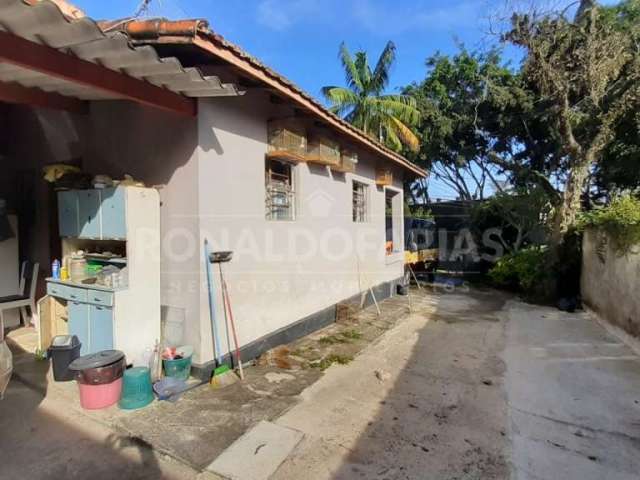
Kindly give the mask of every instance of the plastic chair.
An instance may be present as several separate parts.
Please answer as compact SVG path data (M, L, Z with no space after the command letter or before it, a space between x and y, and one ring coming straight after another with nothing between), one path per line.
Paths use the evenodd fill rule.
M37 284L39 267L39 263L34 263L29 270L29 262L23 262L21 270L21 276L19 286L20 290L18 294L8 296L0 297L0 327L4 332L4 326L3 311L15 308L19 308L25 326L28 324L26 307L30 307L31 319L32 323L36 324L37 316L37 311L35 301L35 296ZM29 288L28 293L25 293L25 287L28 282Z

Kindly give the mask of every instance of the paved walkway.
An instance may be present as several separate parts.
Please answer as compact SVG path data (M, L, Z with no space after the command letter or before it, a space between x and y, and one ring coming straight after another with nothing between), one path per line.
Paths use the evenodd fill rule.
M509 404L513 462L517 479L633 480L640 478L640 358L628 347L610 334L585 313L567 314L551 308L542 308L514 302L507 305L507 344L504 357L507 364L506 384Z
M277 424L302 431L305 435L303 442L278 471L274 478L284 480L296 478L315 479L425 479L444 480L481 478L485 480L508 478L507 408L502 386L504 364L500 358L504 337L504 325L499 315L506 298L498 292L440 293L430 291L428 295L414 302L414 312L346 368L331 368L323 378L303 393L303 402L278 420Z
M501 479L544 480L638 479L640 470L640 357L584 313L568 314L549 308L527 305L493 290L458 290L452 293L430 290L413 293L411 304L400 297L384 305L387 319L383 322L369 311L359 320L363 337L344 344L358 324L337 325L306 339L295 351L313 353L324 344L346 356L352 348L372 342L347 365L332 365L318 380L305 378L311 370L279 370L274 364L254 368L243 385L218 395L203 389L172 405L159 405L132 416L107 411L101 416L79 415L71 384L60 390L44 381L38 390L43 374L36 364L25 370L24 382L13 380L0 407L0 461L2 476L37 478L215 478L213 473L199 472L203 465L237 479L407 479L434 480ZM193 435L194 439L209 435L225 442L210 442L199 449L186 442L173 451L165 433L166 425L183 436ZM136 420L147 433L137 440L110 426L113 422L133 428ZM227 395L243 399L240 415L220 410ZM278 441L281 432L296 432L286 447ZM234 462L233 451L253 451L256 459L246 455ZM263 453L277 450L279 460L266 462ZM201 411L198 422L185 422L190 412ZM243 444L232 444L247 429ZM169 417L179 422L173 426L162 422ZM187 463L171 460L157 451L168 454ZM384 333L379 338L372 334L375 328ZM154 422L146 418L157 410Z

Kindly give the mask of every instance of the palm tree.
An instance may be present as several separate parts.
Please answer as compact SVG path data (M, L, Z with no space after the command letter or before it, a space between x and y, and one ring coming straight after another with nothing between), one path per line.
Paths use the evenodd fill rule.
M345 71L347 87L327 86L322 88L322 93L329 102L331 111L398 152L404 145L417 152L419 146L419 140L409 127L419 122L420 115L414 98L406 95L384 94L389 82L389 71L395 59L396 47L390 40L385 47L373 71L369 65L366 51L357 51L354 59L344 42L340 45L339 56Z

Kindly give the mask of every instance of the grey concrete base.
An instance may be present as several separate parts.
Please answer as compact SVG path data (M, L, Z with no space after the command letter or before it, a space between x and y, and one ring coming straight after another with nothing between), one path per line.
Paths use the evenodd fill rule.
M303 437L301 432L265 421L261 421L252 429L243 435L218 457L207 469L226 478L233 480L268 480L294 449L299 444Z
M331 324L336 321L337 304L334 304L257 340L241 348L241 357L245 362L256 358L266 351L281 345L289 343L308 335ZM378 302L395 295L397 285L403 283L403 277L392 281L383 283L372 288ZM192 376L207 382L211 377L213 371L216 367L215 361L192 365ZM346 299L342 302L356 305L363 308L373 305L373 300L369 292L364 292ZM223 358L223 363L231 365L231 358L226 354Z
M519 480L560 478L590 480L610 479L623 480L638 479L640 468L640 395L640 358L629 348L602 328L585 313L564 313L552 308L539 307L513 302L508 308L507 346L504 357L507 364L507 391L510 408L514 478Z

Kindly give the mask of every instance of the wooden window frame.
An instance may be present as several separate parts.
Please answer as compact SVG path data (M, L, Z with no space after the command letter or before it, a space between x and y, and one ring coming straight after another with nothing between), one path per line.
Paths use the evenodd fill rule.
M296 218L296 194L295 165L289 162L271 158L267 158L265 162L265 218L269 221L294 221ZM280 164L288 169L288 174L274 172L274 164ZM282 212L287 212L283 216Z
M352 219L354 223L365 223L368 221L369 207L369 185L363 182L352 180ZM358 189L362 189L359 193ZM358 205L360 201L362 205Z

